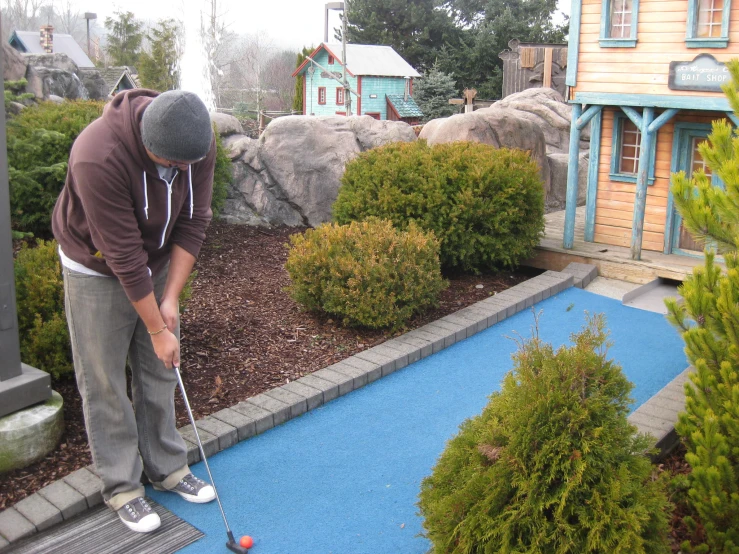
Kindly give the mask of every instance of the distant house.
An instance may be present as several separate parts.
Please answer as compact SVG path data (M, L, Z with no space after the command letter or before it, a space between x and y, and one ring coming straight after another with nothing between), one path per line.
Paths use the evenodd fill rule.
M34 54L46 54L61 53L65 54L80 68L93 68L94 64L71 35L55 33L52 25L48 25L41 28L40 32L30 31L13 31L8 43L21 53Z
M100 68L99 72L106 84L107 88L107 96L114 96L118 93L130 89L139 88L136 70L132 67L124 66L114 67Z
M359 96L352 95L352 115L368 115L380 120L400 120L412 124L418 123L423 115L412 97L413 87L413 78L421 76L391 47L387 46L346 44L346 69L349 85ZM346 115L343 86L340 81L343 77L342 45L323 43L309 55L316 63L308 59L293 73L293 77L304 75L303 106L303 115ZM317 64L331 72L323 71ZM331 73L340 80L332 78Z

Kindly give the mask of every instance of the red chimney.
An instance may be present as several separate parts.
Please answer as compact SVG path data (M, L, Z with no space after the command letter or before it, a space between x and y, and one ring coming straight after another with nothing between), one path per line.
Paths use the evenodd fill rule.
M54 27L51 25L41 26L40 33L40 43L43 49L44 53L53 53L53 33Z

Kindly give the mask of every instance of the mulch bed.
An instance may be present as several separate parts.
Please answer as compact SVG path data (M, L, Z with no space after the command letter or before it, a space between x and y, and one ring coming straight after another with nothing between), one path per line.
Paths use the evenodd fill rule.
M343 328L330 317L302 312L285 290L290 281L284 267L290 235L303 231L295 228L265 229L216 223L212 224L196 268L198 274L193 286L193 293L182 314L182 375L195 417L200 418L327 366L393 337L389 332ZM60 446L38 463L0 476L0 510L7 508L41 488L92 462L87 443L80 398L74 379L54 383L54 389L64 397L65 430ZM439 307L415 317L400 334L456 311L536 275L540 271L523 268L518 271L476 276L463 275L449 276L450 287L442 293ZM677 505L671 523L672 551L678 553L680 541L691 538L682 521L688 507ZM684 459L684 449L679 448L657 466L657 470L684 474L690 471ZM189 423L180 395L176 394L178 427Z

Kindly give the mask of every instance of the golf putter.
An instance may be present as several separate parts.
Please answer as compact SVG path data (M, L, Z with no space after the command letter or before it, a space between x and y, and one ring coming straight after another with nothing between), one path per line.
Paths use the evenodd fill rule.
M227 531L228 541L226 545L228 549L237 554L247 554L249 549L241 546L234 538L234 536L230 528L216 487L198 431L195 422L183 383L178 367L174 366L173 368L177 377L179 387L181 391L184 402L198 445L202 459L204 463L215 493L216 499Z

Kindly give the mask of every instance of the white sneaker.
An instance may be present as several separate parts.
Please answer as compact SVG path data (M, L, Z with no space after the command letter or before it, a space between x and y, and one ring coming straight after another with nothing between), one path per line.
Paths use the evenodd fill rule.
M143 497L137 497L120 508L117 513L121 521L130 529L135 532L146 533L153 531L160 527L161 521L159 516L151 507Z
M191 473L189 473L180 480L174 488L170 489L166 489L160 485L152 485L157 490L174 492L178 494L183 498L189 502L198 503L206 503L215 499L215 491L213 487L204 481L200 479Z

